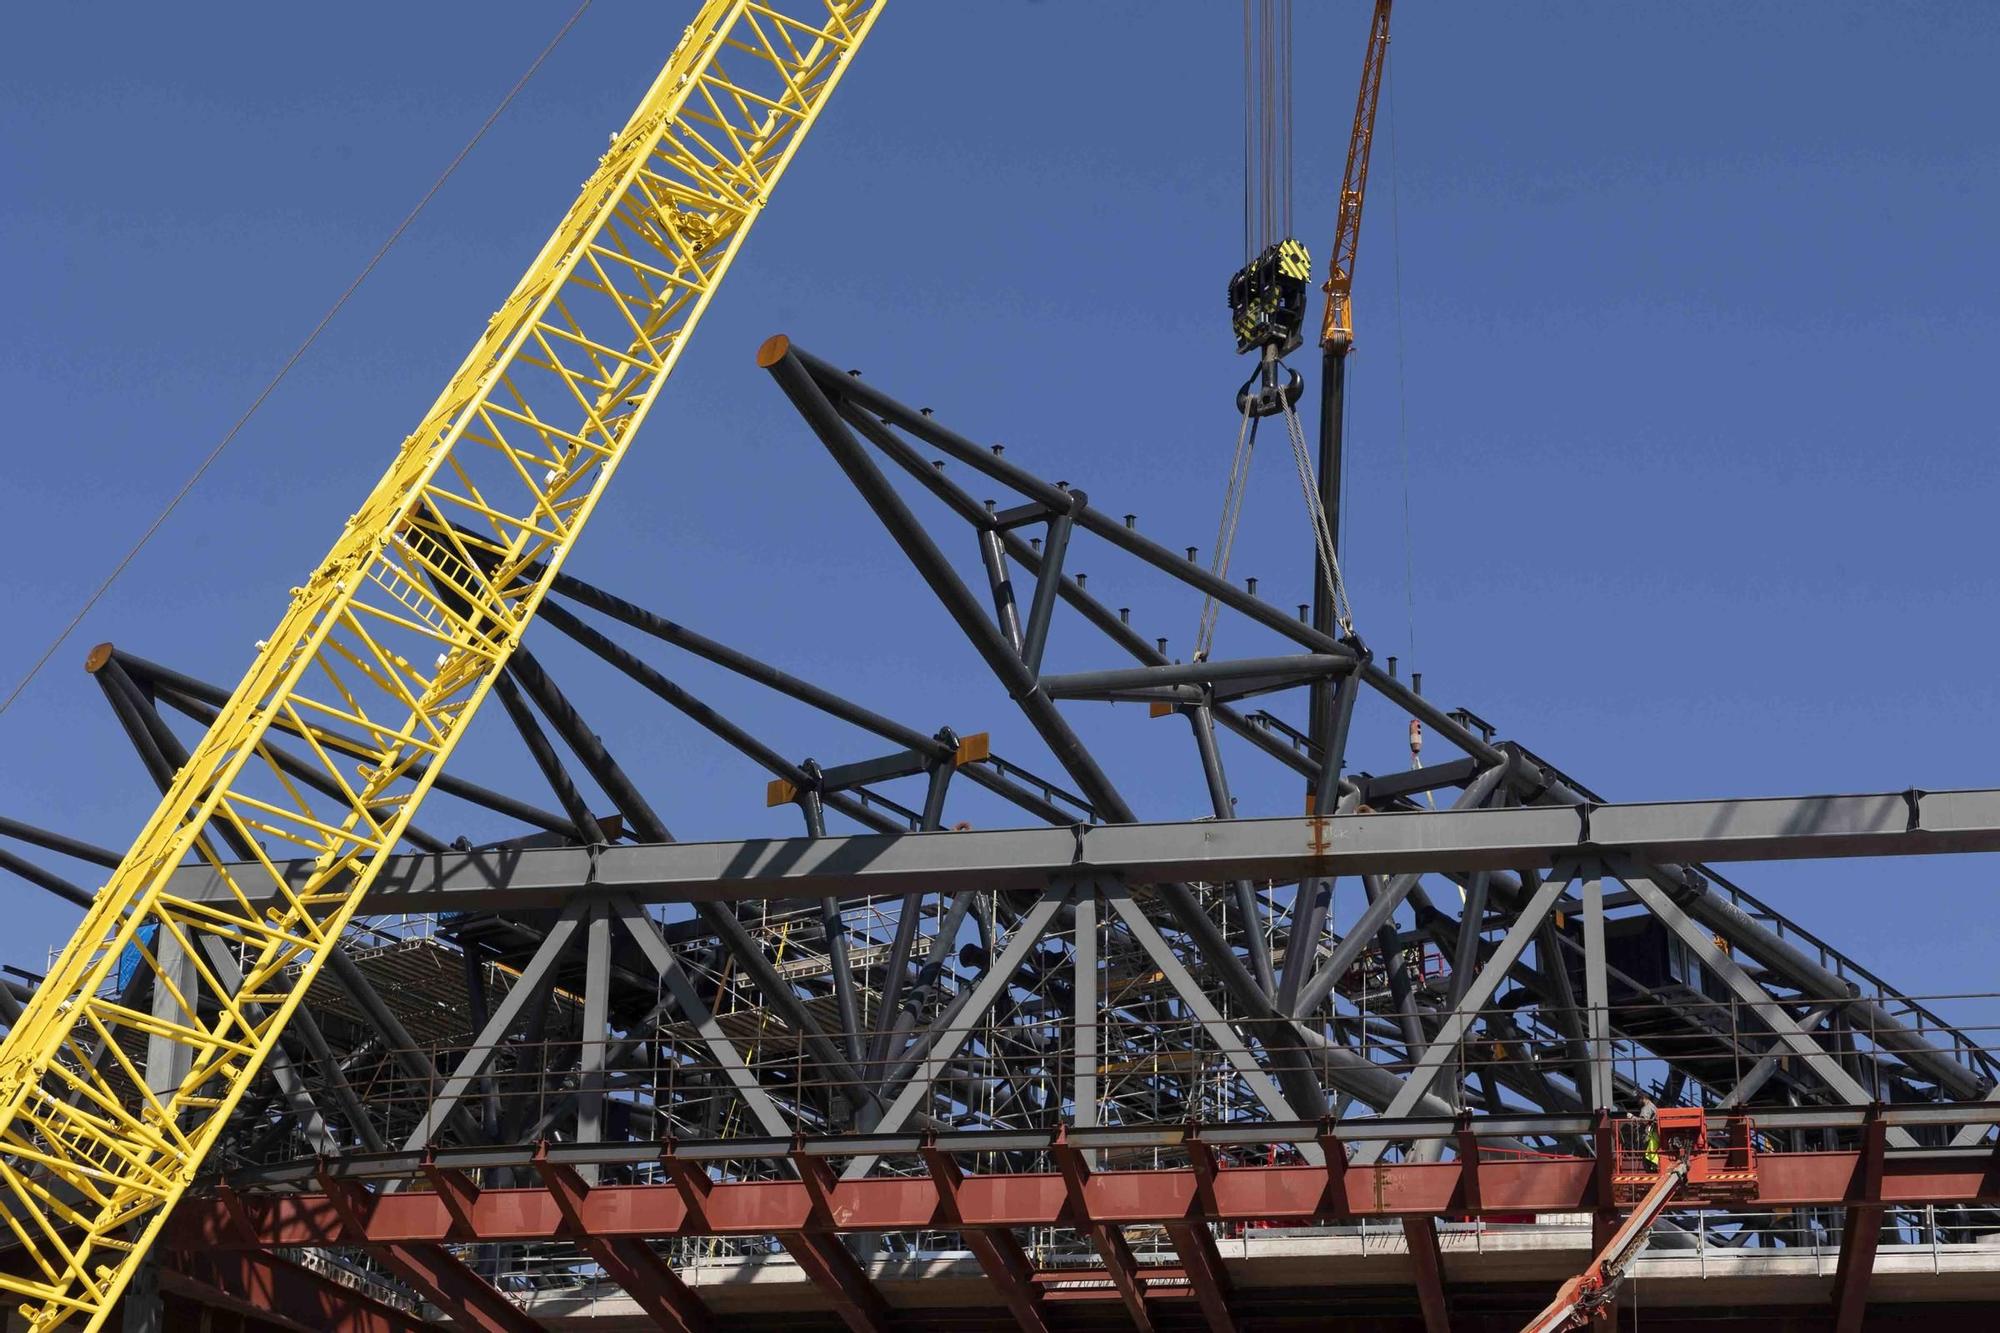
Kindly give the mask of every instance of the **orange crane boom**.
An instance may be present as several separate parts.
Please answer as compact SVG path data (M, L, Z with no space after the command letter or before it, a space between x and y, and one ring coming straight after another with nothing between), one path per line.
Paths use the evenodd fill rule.
M1351 290L1372 148L1372 138L1386 57L1392 0L1375 1L1340 196L1335 239L1330 258L1330 271L1324 290L1328 296L1321 332L1322 348L1344 352L1353 342Z

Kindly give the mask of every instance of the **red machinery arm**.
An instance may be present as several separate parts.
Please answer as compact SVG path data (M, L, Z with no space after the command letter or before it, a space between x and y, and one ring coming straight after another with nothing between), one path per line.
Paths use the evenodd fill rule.
M1552 1304L1525 1326L1522 1333L1551 1333L1583 1327L1614 1298L1626 1264L1642 1248L1652 1228L1688 1179L1691 1161L1684 1157L1669 1166L1579 1277L1568 1280Z

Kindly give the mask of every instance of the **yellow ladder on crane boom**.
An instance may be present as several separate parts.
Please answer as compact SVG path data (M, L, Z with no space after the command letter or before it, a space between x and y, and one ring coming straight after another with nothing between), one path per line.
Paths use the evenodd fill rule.
M522 279L288 609L0 1048L0 1213L22 1252L0 1282L37 1333L80 1319L97 1331L190 1182L538 608L757 215L879 14L882 0L708 0ZM336 800L282 771L265 742L273 728L301 738ZM192 856L209 866L224 892L197 900L170 892L171 877ZM121 1034L170 1055L149 1071L125 1052ZM284 861L308 862L309 875L287 875ZM136 983L113 989L136 961Z

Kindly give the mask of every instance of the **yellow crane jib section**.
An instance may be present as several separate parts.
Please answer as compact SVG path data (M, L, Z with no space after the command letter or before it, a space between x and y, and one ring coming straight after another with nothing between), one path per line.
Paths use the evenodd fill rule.
M538 608L756 217L880 12L881 0L709 0L548 241L317 570L293 593L289 608L0 1048L0 1215L20 1248L0 1281L37 1333L77 1321L97 1331L210 1149ZM301 738L322 782L302 783L280 768L265 740L272 727ZM199 902L167 892L171 874L193 857L209 865L225 893ZM286 876L283 861L309 862L308 876Z

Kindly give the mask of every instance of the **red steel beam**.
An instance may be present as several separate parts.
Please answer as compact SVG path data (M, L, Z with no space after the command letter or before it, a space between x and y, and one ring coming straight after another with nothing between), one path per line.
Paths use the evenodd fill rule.
M1426 1333L1451 1333L1439 1242L1434 1219L1426 1217L1405 1217L1402 1222L1408 1251L1414 1267L1414 1282Z
M242 1250L198 1253L169 1253L161 1268L161 1289L205 1304L254 1313L257 1317L287 1321L297 1326L326 1333L427 1333L431 1326L419 1318L298 1265L263 1252Z
M1144 1287L1136 1260L1119 1225L1094 1220L1088 1188L1093 1176L1081 1152L1059 1131L1051 1153L1059 1168L1070 1211L1068 1223L1090 1236L1138 1333L1154 1333L1154 1324L1146 1302Z
M780 1233L779 1241L854 1333L888 1333L889 1308L860 1264L836 1237L828 1233L795 1231Z
M1042 1226L1159 1224L1188 1220L1306 1225L1331 1218L1456 1215L1467 1197L1461 1172L1476 1168L1479 1213L1578 1212L1598 1207L1595 1163L1586 1158L1381 1164L1340 1170L1304 1165L1223 1168L1212 1175L1213 1208L1203 1206L1197 1172L1186 1168L1089 1173L1078 1206L1063 1175L1047 1173L967 1175L958 1183L954 1209L945 1208L938 1183L928 1176L870 1178L831 1185L822 1216L803 1181L710 1182L699 1165L666 1158L674 1184L598 1186L580 1203L580 1225L590 1235L649 1239L714 1235L773 1235L819 1227L837 1231L996 1230ZM487 1189L468 1202L471 1235L460 1229L445 1201L432 1192L405 1191L371 1198L362 1216L348 1218L327 1194L204 1195L184 1201L170 1222L172 1243L186 1249L290 1245L329 1246L558 1239L570 1222L544 1189ZM1857 1151L1761 1154L1751 1207L1959 1204L2000 1205L2000 1162L1989 1149L1903 1159L1889 1153L1873 1179Z
M606 1237L589 1232L584 1211L591 1189L574 1168L547 1160L545 1153L538 1153L534 1164L540 1178L561 1211L570 1237L659 1327L677 1333L707 1333L712 1324L706 1306L685 1282L639 1237Z
M965 1231L960 1234L986 1276L1009 1309L1022 1333L1048 1333L1041 1290L1033 1284L1034 1266L1011 1231ZM959 1191L964 1181L963 1171L949 1153L927 1146L921 1153L939 1194L940 1208L953 1228L963 1223L958 1208Z
M1860 1206L1849 1209L1845 1217L1833 1293L1836 1333L1860 1333L1865 1316L1868 1288L1879 1242L1883 1213L1881 1206ZM1886 1128L1878 1118L1871 1116L1864 1130L1861 1151L1861 1169L1857 1193L1861 1199L1879 1198L1886 1143Z
M468 1238L474 1234L472 1208L481 1191L464 1172L439 1167L434 1161L426 1161L421 1168L423 1175L451 1215L458 1234Z
M1199 1222L1168 1223L1166 1229L1212 1333L1237 1333L1237 1325L1230 1308L1231 1284L1208 1224Z
M855 1333L884 1333L889 1320L888 1306L857 1259L832 1232L837 1222L833 1200L837 1184L824 1160L795 1150L791 1158L809 1203L808 1222L812 1229L780 1233L779 1241ZM704 1202L714 1196L712 1187L702 1195Z
M389 1242L377 1248L378 1258L450 1316L456 1324L485 1333L543 1333L542 1327L438 1243ZM322 1172L320 1181L328 1203L343 1227L356 1234L367 1235L374 1217L384 1202L403 1195L375 1196L355 1182L336 1179ZM436 1195L430 1197L440 1208L449 1208L443 1199Z

